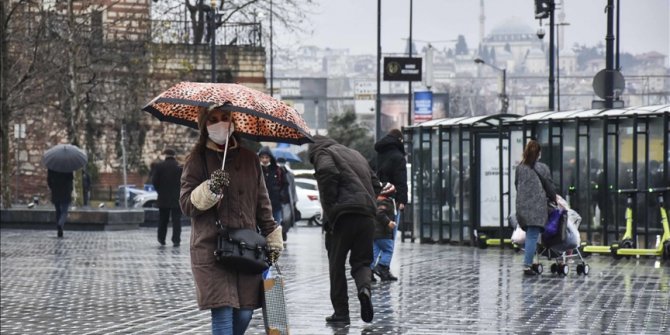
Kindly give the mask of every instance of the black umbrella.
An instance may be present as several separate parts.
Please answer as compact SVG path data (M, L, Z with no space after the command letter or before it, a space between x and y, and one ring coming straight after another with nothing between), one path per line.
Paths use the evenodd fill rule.
M60 144L51 148L44 153L42 158L42 162L48 169L60 172L72 172L85 166L87 162L87 154L82 150L76 146L68 144Z

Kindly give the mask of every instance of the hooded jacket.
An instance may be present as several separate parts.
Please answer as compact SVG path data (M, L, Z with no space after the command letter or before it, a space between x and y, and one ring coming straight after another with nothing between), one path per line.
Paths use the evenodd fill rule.
M381 189L381 184L363 156L357 151L342 145L327 137L317 135L313 137L314 143L309 146L309 158L315 169L315 177L318 184L325 221L332 227L342 214L356 214L368 216L374 219L376 212L376 203L375 198Z
M289 201L288 187L289 185L286 177L282 170L277 164L276 160L269 147L265 146L259 150L258 155L264 154L270 156L270 162L269 166L265 167L262 166L262 170L265 180L266 187L271 201L273 210L280 209L283 203L288 203Z
M374 147L377 154L377 176L382 183L387 182L395 185L397 194L395 196L396 202L400 204L408 204L407 171L404 147L401 138L388 134L375 143Z

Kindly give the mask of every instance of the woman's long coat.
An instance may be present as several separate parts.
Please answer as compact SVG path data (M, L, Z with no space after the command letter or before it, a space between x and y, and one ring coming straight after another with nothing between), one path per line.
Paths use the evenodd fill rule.
M195 282L197 299L200 309L208 309L226 306L237 308L257 308L261 306L261 275L244 274L224 267L217 263L214 254L217 243L217 234L216 219L219 218L224 225L231 228L246 228L255 229L260 226L262 236L266 236L274 230L276 226L272 216L271 207L261 170L259 159L255 153L241 147L229 148L224 169L230 173L231 184L224 188L224 195L219 205L205 211L197 210L190 200L191 193L195 188L208 179L212 172L221 167L223 153L210 140L204 153L193 153L186 161L181 179L180 205L184 213L191 217L192 228L191 232L190 249L192 270Z
M524 230L529 226L535 226L543 228L548 218L548 213L547 196L539 177L536 172L538 172L552 184L550 171L547 165L540 162L536 162L534 167L535 171L531 167L524 164L519 164L516 168L516 175L515 182L517 190L516 203L516 216L519 223Z

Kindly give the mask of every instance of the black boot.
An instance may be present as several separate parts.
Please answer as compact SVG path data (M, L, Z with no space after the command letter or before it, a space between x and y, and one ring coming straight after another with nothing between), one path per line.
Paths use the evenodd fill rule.
M383 276L380 276L382 281L396 281L399 279L393 275L390 271L390 268L387 266L382 265L381 267Z
M63 228L61 226L57 226L57 236L58 238L62 238L63 236Z

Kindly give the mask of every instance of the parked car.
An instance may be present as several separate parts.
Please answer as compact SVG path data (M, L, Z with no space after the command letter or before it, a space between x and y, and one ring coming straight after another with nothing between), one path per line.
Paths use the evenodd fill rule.
M134 199L133 208L157 208L157 191L146 191L142 194L137 195Z
M296 206L302 219L307 220L310 225L316 224L317 225L322 225L322 210L319 198L318 186L315 180L306 178L295 178L295 183L298 200Z
M127 199L127 203L128 207L133 208L152 207L156 207L157 192L149 188L149 190L145 187L144 189L138 188L132 184L126 185L120 185L117 190L115 199L115 203L116 207L122 207L124 204L124 189Z

